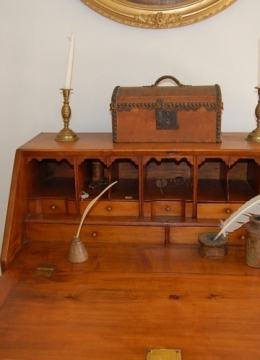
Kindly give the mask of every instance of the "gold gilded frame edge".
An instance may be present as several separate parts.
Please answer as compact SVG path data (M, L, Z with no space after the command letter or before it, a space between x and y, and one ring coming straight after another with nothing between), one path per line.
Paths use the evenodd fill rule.
M181 0L174 5L174 0L172 5L160 5L160 0L159 0L152 5L143 4L143 1L138 2L138 0L129 1L123 0L81 0L83 3L96 12L110 19L123 24L137 27L155 29L171 28L189 25L206 19L219 13L237 1L238 0L187 0L183 2Z

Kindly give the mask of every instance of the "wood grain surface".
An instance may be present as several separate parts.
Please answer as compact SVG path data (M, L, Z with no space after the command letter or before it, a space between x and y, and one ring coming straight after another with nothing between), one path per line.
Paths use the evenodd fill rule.
M254 269L247 266L244 261L244 247L230 246L228 256L219 260L209 260L198 256L197 246L131 245L110 244L106 245L88 244L89 260L81 264L72 264L67 261L68 242L42 242L38 241L27 244L16 260L0 280L0 359L51 359L134 360L144 359L148 348L180 348L184 360L252 359L256 360L260 358L260 334L258 330L260 315L260 292L259 281L260 269ZM38 264L55 264L55 269L50 277L37 276L36 271Z

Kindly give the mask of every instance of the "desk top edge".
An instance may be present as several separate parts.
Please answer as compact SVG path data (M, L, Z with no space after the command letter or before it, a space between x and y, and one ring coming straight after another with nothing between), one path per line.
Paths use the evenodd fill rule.
M123 151L144 152L149 151L153 152L164 151L182 151L191 153L198 151L231 150L255 151L260 153L260 143L254 143L246 140L247 133L231 132L226 132L222 133L222 143L195 143L173 142L151 143L114 143L112 137L112 133L107 132L101 133L78 133L79 140L68 142L59 142L55 140L56 133L45 133L40 133L20 147L19 150L26 151L32 151L71 152L69 153L100 150L107 151Z

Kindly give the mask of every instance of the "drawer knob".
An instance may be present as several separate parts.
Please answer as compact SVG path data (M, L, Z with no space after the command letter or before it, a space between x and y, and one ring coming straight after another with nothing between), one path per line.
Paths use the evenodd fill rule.
M229 214L231 213L231 210L230 209L226 209L226 213Z
M92 235L92 237L96 237L97 236L97 232L93 232Z
M54 203L52 206L51 204L51 209L54 210L56 210L56 205Z
M112 209L111 205L110 207L109 205L107 208L107 211L111 211Z
M241 240L245 240L245 236L243 234L241 237Z
M166 208L167 213L168 212L170 211L170 207L168 205Z

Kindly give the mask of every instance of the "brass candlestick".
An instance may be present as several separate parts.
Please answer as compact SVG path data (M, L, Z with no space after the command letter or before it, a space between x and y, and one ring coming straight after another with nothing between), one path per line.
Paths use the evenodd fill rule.
M71 109L69 103L69 98L71 89L61 89L63 94L63 100L64 98L63 105L61 111L62 116L64 124L64 128L60 131L56 137L55 141L61 141L65 142L74 141L78 139L77 135L69 128L69 123L71 115Z
M257 126L255 130L254 130L247 136L246 140L253 142L260 142L260 88L258 87L255 88L258 90L258 103L255 109L255 113L257 120Z

